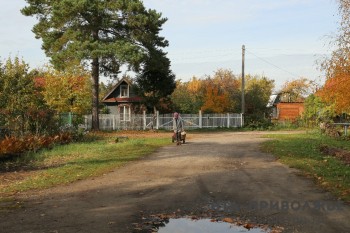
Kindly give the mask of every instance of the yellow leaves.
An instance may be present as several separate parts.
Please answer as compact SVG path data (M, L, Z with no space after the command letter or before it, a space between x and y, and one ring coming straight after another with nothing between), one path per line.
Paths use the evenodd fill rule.
M289 98L287 100L283 100L283 101L290 102L298 102L303 101L304 98L312 92L312 84L309 79L304 78L301 78L286 82L283 86L281 91L282 93L286 93L289 95L285 98Z
M54 109L59 112L71 112L75 113L82 114L91 109L91 83L90 76L82 71L71 70L69 71L60 73L51 71L46 73L45 78L44 98L48 105Z
M200 91L202 85L201 84L202 81L198 79L195 77L193 77L191 81L188 83L187 90L191 92L192 93L196 93Z

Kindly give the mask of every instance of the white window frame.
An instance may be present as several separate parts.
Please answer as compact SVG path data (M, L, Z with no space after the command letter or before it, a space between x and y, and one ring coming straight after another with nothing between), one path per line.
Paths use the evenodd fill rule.
M120 88L120 96L123 97L129 97L129 85L121 85ZM126 92L125 94L123 93Z
M119 107L120 119L122 121L131 121L131 107L128 105L123 105ZM124 109L123 110L123 111L120 110Z

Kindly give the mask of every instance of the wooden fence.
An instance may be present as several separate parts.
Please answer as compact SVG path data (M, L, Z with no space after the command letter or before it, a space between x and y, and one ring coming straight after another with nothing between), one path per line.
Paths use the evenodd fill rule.
M132 114L125 121L125 116L106 114L99 114L99 124L101 130L135 130L158 129L164 129L171 130L173 125L172 123L173 119L173 114L159 114L159 112L156 114L146 114L145 112L142 114ZM235 128L242 127L243 123L243 118L242 114L229 113L223 114L203 114L200 112L197 114L182 114L180 115L183 120L185 129L208 128L218 128L216 127ZM84 116L85 120L85 127L90 130L92 126L92 117L93 116L89 115Z

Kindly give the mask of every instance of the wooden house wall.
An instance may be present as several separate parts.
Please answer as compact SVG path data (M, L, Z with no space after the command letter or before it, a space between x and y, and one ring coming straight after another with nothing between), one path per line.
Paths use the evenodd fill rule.
M301 117L304 111L304 103L286 103L282 102L277 104L278 118L278 120L294 120L299 117Z
M128 86L129 90L129 97L135 97L137 96L134 90L133 89L127 82L123 81L109 96L109 97L120 98L121 96L121 86L126 85Z

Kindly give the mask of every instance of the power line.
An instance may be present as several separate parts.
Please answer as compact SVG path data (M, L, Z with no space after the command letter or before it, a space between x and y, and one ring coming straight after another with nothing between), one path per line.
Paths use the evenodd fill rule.
M168 56L171 57L174 62L190 62L209 61L207 62L214 61L211 59L221 58L220 61L225 60L231 60L235 57L239 55L238 51L232 50L234 49L224 50L213 49L211 50L196 51L180 52L174 52L168 51Z
M214 62L228 62L234 60L238 57L238 53L237 49L227 48L229 49L207 49L198 51L194 50L186 52L179 52L181 51L174 52L168 51L168 53L172 58L173 63L183 63ZM246 49L247 53L248 53L267 64L292 76L296 78L300 78L301 76L294 73L271 62L266 59L259 56L254 53L249 49ZM277 51L288 50L290 49L272 48L254 48L254 50L275 50ZM214 61L212 60L218 58L222 58Z
M184 56L174 56L175 58L173 59L177 61L191 60L189 61L195 60L199 60L197 59L203 60L207 60L211 58L216 58L231 57L232 55L232 53L223 53L221 54L201 55L196 56L194 53L194 55L186 56L184 53ZM172 55L174 54L169 54Z
M265 59L258 56L250 51L246 49L246 51L257 58L266 63L274 67L287 73L297 78L299 78L302 76L298 75L297 75L291 72L276 65L270 62Z

